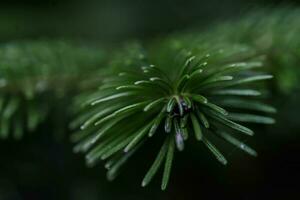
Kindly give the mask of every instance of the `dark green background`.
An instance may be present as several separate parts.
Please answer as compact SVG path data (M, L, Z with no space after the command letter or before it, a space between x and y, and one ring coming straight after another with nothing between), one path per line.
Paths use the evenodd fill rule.
M29 200L40 199L44 200L69 199L75 200L146 199L268 199L295 199L294 194L299 196L300 164L300 124L299 113L300 91L296 90L288 94L273 93L273 103L278 107L277 124L270 127L257 127L256 135L247 141L251 145L259 152L259 156L254 159L236 150L229 150L226 155L231 163L226 167L222 166L201 146L189 149L177 155L168 190L164 192L159 191L159 177L147 188L140 188L140 181L152 158L150 154L152 149L158 150L149 145L144 148L146 152L136 156L115 182L110 183L105 180L105 171L102 165L89 169L85 167L83 156L72 154L72 145L67 141L67 136L62 140L53 139L53 127L48 127L46 122L36 133L29 134L21 141L0 141L0 200ZM226 19L238 18L247 12L252 11L263 6L270 7L283 6L283 1L212 0L206 1L194 0L190 1L170 0L163 1L159 0L146 1L138 0L127 1L121 0L91 0L85 1L57 0L31 1L0 1L0 43L26 39L49 38L68 38L95 42L105 45L119 45L124 41L136 39L147 39L167 34L171 32L196 27L203 28ZM299 6L297 1L284 1L285 5Z

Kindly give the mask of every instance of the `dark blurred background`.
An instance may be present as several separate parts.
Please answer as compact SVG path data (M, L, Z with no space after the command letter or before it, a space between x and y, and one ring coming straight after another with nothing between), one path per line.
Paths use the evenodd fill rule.
M152 158L137 155L134 161L129 164L119 178L111 183L106 180L104 169L101 164L91 169L85 167L83 156L72 154L72 146L68 141L67 135L64 140L54 140L52 136L55 130L45 124L37 131L18 142L12 141L0 141L0 200L33 200L37 199L50 200L69 200L152 199L170 199L174 200L193 199L299 199L300 161L300 124L299 114L300 90L287 94L274 94L273 103L278 107L277 124L270 127L259 127L255 136L246 141L259 152L258 158L252 158L234 149L225 154L231 163L226 167L222 166L202 147L188 149L183 153L177 155L168 190L164 192L160 192L159 177L147 188L140 188L140 181ZM288 4L296 7L300 5L297 1L255 0L184 0L130 0L88 0L82 1L74 0L12 1L0 1L0 43L26 39L49 38L64 38L98 42L107 45L118 45L124 41L135 39L148 39L192 27L203 28L222 20L232 18L238 18L247 12L263 6L268 7L274 7ZM145 147L150 152L151 148Z
M0 6L0 41L7 41L23 38L50 37L60 37L94 39L104 42L120 41L131 38L146 38L176 30L183 29L192 26L205 26L219 20L230 17L238 17L248 11L257 7L266 6L270 7L282 4L297 3L297 1L285 0L286 1L272 0L210 0L153 0L149 1L145 0L77 0L46 0L42 1L34 0L11 0L6 2L2 0Z

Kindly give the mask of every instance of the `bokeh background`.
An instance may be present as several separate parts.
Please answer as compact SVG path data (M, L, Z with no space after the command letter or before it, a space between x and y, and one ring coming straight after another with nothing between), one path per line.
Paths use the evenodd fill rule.
M141 156L137 155L135 161L130 163L115 182L106 182L105 169L100 165L90 169L85 167L83 156L72 154L72 146L69 142L67 136L62 139L53 139L53 128L45 124L32 134L17 142L12 140L0 141L0 200L33 200L37 199L48 200L99 200L122 199L128 200L157 199L175 200L192 199L295 199L300 196L299 188L300 172L300 92L299 88L284 94L275 91L272 98L279 111L276 117L278 123L270 127L259 127L256 131L256 135L247 141L251 145L259 152L258 158L252 158L234 149L225 154L231 163L226 167L222 166L212 158L203 153L204 147L187 149L184 153L177 154L168 190L164 192L160 191L159 178L155 179L148 188L140 188L140 181L149 163L147 152ZM172 32L191 28L204 29L212 24L232 18L239 18L248 12L263 7L279 7L286 4L296 7L300 6L300 2L295 1L257 0L155 0L148 1L144 0L72 0L16 1L0 1L0 43L27 39L50 38L63 38L96 42L105 46L112 46L119 45L125 41L139 39L144 40L165 35ZM146 150L151 152L151 146Z

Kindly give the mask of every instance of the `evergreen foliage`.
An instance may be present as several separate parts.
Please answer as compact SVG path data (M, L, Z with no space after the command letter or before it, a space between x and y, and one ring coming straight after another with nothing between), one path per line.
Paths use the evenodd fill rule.
M103 53L98 50L89 48L66 41L61 41L41 40L39 41L25 41L3 44L0 48L0 72L1 76L0 81L0 120L1 124L0 137L7 138L11 133L11 137L18 139L22 137L24 132L31 132L35 130L38 125L44 122L51 124L54 128L56 133L58 132L65 131L64 127L67 122L66 108L70 102L70 96L74 95L79 85L80 80L89 79L92 74L102 62Z
M93 165L101 160L106 160L107 176L110 180L115 178L120 168L144 142L151 142L151 137L161 137L165 138L161 148L155 160L142 181L142 186L147 186L160 167L164 167L161 189L165 190L170 176L175 150L182 151L188 138L194 138L203 143L222 164L226 164L227 160L218 149L209 139L210 135L214 135L225 140L251 155L256 157L256 152L234 136L239 135L254 135L253 131L240 123L248 122L252 123L273 124L275 120L264 115L276 112L274 108L261 102L262 87L260 82L273 77L262 72L264 57L254 49L241 44L216 43L201 36L195 37L191 40L189 36L180 34L156 41L144 46L135 44L130 45L122 51L117 53L110 67L118 72L106 77L99 89L86 98L83 104L83 113L80 117L82 131L74 135L72 139L79 144L74 147L74 152L86 152L86 160L88 165Z
M271 74L275 74L276 86L280 92L291 92L298 86L300 70L296 69L300 62L300 41L299 10L291 10L287 8L276 11L266 10L257 11L239 20L217 25L201 31L195 30L175 34L148 42L133 42L109 54L102 50L79 45L64 41L30 41L5 44L0 46L0 138L6 138L10 136L20 140L25 132L32 132L42 123L50 123L57 132L69 123L69 128L75 132L70 139L76 144L73 151L85 153L87 165L92 166L104 159L108 179L113 180L119 173L121 168L137 150L142 149L144 143L151 143L156 136L162 140L160 149L152 149L158 155L149 166L141 185L146 187L162 167L163 172L161 189L165 190L169 181L175 153L188 147L188 140L194 139L204 145L220 163L227 165L227 159L212 141L212 137L220 138L254 157L257 152L242 142L242 137L254 135L254 131L249 128L252 124L272 124L276 121L271 116L277 110L264 102L270 90L266 81L273 78ZM73 122L67 121L71 115Z

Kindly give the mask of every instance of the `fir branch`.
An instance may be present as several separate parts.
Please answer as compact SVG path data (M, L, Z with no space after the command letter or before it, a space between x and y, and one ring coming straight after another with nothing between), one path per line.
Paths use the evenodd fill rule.
M262 94L260 83L265 80L272 78L272 76L253 71L264 64L262 58L255 50L245 45L220 43L214 45L199 36L195 42L191 41L186 42L184 35L167 38L154 42L150 45L143 46L134 44L129 46L117 53L110 66L116 72L107 77L98 91L94 91L93 100L87 96L84 101L90 102L79 111L86 117L81 121L83 130L77 140L74 134L75 142L79 143L73 148L78 151L87 153L87 161L95 163L102 159L122 160L133 148L145 141L151 142L150 137L162 137L165 141L154 162L147 173L142 182L142 186L147 186L165 160L165 164L161 189L166 189L170 174L175 150L182 151L185 147L185 142L191 134L195 135L196 140L202 142L222 164L226 164L227 160L217 148L208 139L207 134L214 134L235 145L251 155L256 155L252 149L233 137L220 131L226 128L232 132L243 133L247 135L253 135L253 131L237 122L257 122L274 123L272 118L263 116L265 112L260 112L268 108L274 110L270 105L262 109L256 108L256 99ZM223 102L232 101L237 97L246 97L258 115L252 115L243 107L239 108L239 113L231 113L231 107Z
M0 138L7 138L10 134L14 139L19 139L23 136L24 132L35 130L40 123L52 121L56 133L63 130L67 121L68 115L66 115L68 105L70 102L70 95L76 93L83 83L83 79L94 80L99 78L91 75L90 70L95 71L103 59L100 51L90 48L64 41L54 41L40 40L38 41L27 41L5 44L0 47L0 83L1 81L0 110L1 127L0 134Z

